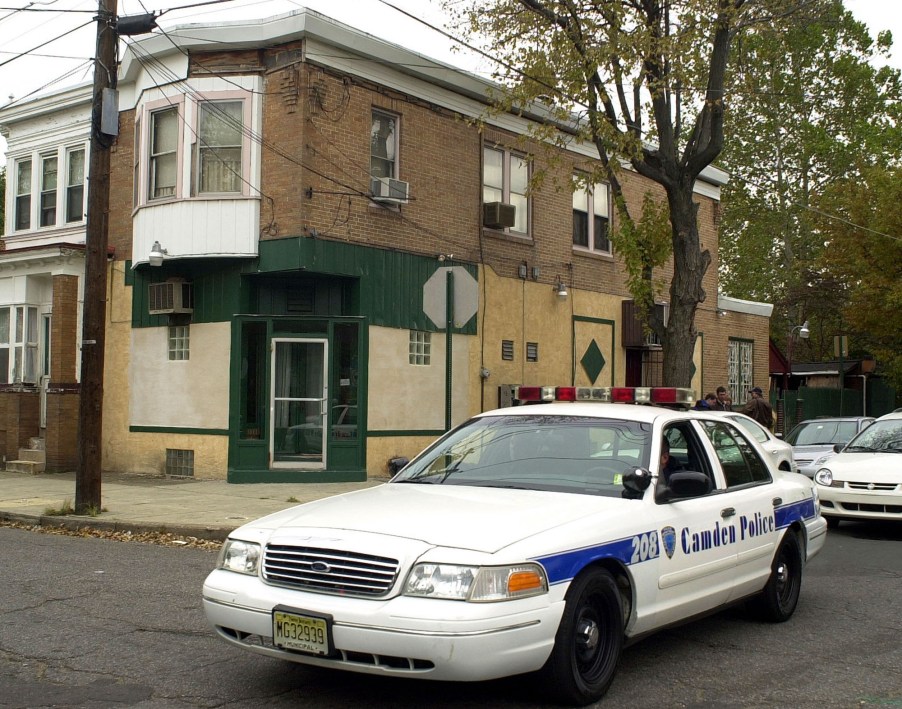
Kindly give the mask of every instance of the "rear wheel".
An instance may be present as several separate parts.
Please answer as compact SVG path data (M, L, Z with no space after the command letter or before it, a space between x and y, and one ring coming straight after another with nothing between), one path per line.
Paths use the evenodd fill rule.
M609 572L602 570L592 570L583 573L574 580L567 593L565 611L555 638L554 648L542 672L546 688L560 701L577 707L600 700L612 681L618 665L623 645L623 604L616 582Z
M763 591L749 603L754 615L771 622L784 622L792 616L797 605L800 593L802 574L802 551L796 534L788 529L772 562L771 574Z

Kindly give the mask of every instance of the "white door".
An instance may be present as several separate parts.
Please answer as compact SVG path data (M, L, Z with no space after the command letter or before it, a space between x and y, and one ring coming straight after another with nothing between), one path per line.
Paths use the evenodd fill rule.
M317 470L325 468L327 449L326 445L328 402L327 340L302 338L273 338L272 343L270 417L270 459L272 468Z

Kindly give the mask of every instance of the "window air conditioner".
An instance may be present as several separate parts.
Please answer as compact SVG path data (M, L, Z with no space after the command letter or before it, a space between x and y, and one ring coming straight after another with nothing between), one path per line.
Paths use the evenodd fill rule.
M499 229L514 226L516 215L516 206L499 202L490 202L483 205L483 225L488 228Z
M379 202L400 204L409 202L409 183L391 178L379 178L375 177L371 179L371 190L374 201Z
M164 282L149 284L148 311L150 315L188 313L193 313L193 288L191 283L181 279L170 279Z

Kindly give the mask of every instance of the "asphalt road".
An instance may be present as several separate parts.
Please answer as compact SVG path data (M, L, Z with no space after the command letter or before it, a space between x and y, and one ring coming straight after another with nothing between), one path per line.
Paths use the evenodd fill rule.
M0 707L137 707L143 709L202 707L385 707L545 707L535 683L524 677L477 684L453 684L385 679L312 669L246 654L227 646L208 630L199 604L202 580L214 562L215 552L100 539L58 536L0 526ZM844 524L829 536L825 551L806 568L799 610L787 624L771 625L751 621L737 608L648 638L625 651L618 676L601 707L902 707L902 525Z

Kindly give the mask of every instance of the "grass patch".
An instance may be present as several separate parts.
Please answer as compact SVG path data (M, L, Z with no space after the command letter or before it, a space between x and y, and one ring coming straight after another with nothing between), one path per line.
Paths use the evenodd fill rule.
M70 499L65 499L59 508L55 508L51 507L45 508L44 513L47 516L62 516L75 515L76 512ZM98 508L90 505L86 510L85 515L92 517L97 517L103 512L107 511L106 508Z

